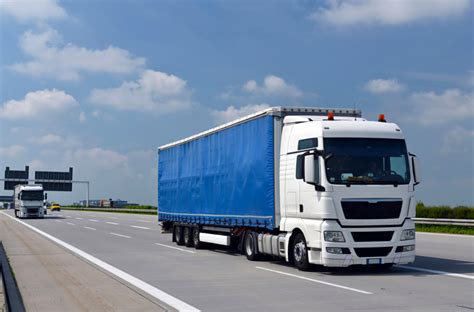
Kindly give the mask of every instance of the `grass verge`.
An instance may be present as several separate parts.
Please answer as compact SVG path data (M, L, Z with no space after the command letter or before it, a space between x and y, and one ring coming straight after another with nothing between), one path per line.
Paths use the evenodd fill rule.
M474 227L465 226L443 225L420 224L419 224L416 224L416 231L423 232L444 233L453 234L457 234L474 235Z

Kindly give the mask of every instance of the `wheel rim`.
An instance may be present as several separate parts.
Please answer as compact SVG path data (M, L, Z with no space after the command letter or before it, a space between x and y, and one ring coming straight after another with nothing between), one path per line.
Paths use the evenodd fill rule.
M300 262L302 261L305 250L305 246L303 242L301 240L294 245L294 250L293 252L295 261Z
M195 245L199 244L199 232L198 230L194 230L193 233L193 237L194 243Z
M178 226L177 228L176 226L175 230L176 234L175 235L176 241L178 241L178 243L181 239L181 232Z
M251 255L253 255L254 251L253 240L251 236L249 234L246 239L245 250L246 248L246 254L250 256Z
M189 228L185 227L184 230L184 238L185 242L188 242L189 240Z

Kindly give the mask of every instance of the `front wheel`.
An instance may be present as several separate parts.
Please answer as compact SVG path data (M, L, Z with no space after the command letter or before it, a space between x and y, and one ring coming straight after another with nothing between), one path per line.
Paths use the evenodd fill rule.
M303 271L307 271L309 268L310 264L309 264L307 248L306 242L304 236L300 233L298 233L295 238L293 242L292 249L292 255L295 267L299 270Z

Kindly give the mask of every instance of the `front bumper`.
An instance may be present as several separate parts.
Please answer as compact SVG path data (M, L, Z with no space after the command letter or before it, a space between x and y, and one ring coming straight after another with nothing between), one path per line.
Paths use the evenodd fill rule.
M354 227L350 228L346 227L342 228L336 221L324 221L322 225L321 232L328 231L340 231L344 234L345 242L340 243L336 242L326 242L322 236L321 241L321 249L315 248L310 248L309 253L309 258L311 263L332 267L345 267L353 265L388 264L406 264L414 262L415 258L415 239L411 240L400 241L400 237L403 230L408 229L412 229L415 227L412 219L406 219L402 227L392 227L368 228ZM354 241L352 232L382 232L385 231L394 231L391 239L387 241ZM332 247L343 248L346 253L344 254L327 253L327 247ZM408 246L413 245L413 250L404 252L400 250L404 246Z

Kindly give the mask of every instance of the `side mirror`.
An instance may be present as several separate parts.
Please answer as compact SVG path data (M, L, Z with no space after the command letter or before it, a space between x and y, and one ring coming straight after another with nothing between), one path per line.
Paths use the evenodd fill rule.
M48 197L46 192L44 195L44 200L47 200L47 196Z
M324 187L320 185L319 159L319 156L318 156L314 154L306 154L304 157L304 174L303 181L307 183L315 186L316 191L325 191Z
M411 160L412 164L413 176L414 183L415 185L419 184L422 180L421 177L421 167L418 159L416 155L411 154Z
M17 198L18 196L18 200L20 200L20 194L18 194Z

